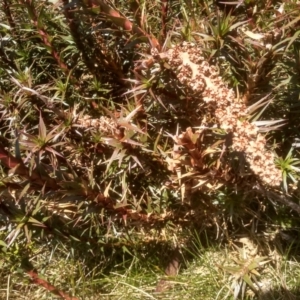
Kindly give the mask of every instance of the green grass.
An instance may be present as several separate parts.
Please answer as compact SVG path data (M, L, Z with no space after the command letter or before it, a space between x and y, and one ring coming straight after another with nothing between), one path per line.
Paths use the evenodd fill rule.
M237 239L230 245L224 246L211 244L207 246L202 245L197 234L188 249L182 249L183 259L177 276L168 276L164 274L163 263L160 258L161 252L152 253L152 258L144 249L144 253L139 249L139 254L131 256L120 248L112 260L112 255L105 256L100 253L80 252L88 249L86 245L77 246L71 253L66 245L49 243L33 250L37 253L31 257L30 261L39 271L39 275L57 288L80 299L203 299L207 300L228 299L234 299L232 295L234 289L240 290L238 283L244 282L238 275L245 266L238 267L237 261L241 259L239 251L243 251L249 261L251 255L254 260L265 255L264 263L256 269L257 273L256 280L252 279L256 294L248 286L245 292L244 299L296 299L299 292L299 256L292 253L290 247L285 249L283 255L279 253L276 245L279 241L269 241L268 245L272 250L261 244L265 239L251 241L246 237ZM1 299L59 299L43 288L31 283L23 270L15 265L8 276L3 276L12 265L2 254L1 261ZM155 291L161 279L165 281L161 292ZM22 255L11 248L10 255Z

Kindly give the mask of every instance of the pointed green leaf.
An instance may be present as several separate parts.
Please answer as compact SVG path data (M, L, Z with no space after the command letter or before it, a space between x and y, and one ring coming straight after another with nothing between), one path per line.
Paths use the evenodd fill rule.
M247 274L245 274L242 279L255 291L256 291L256 288L251 280L250 276Z

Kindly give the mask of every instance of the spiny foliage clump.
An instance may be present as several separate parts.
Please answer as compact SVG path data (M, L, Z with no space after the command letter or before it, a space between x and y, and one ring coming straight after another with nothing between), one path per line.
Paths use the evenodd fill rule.
M130 247L138 245L142 248L153 240L170 244L176 235L176 246L186 243L188 239L184 233L186 227L214 228L213 233L222 238L228 235L228 227L245 228L244 224L253 224L258 215L266 217L266 207L278 215L278 210L300 212L298 205L299 151L299 79L300 75L299 4L295 1L262 1L257 3L247 1L222 7L213 1L109 1L95 0L63 1L3 0L0 10L0 122L1 198L0 203L1 221L7 234L2 242L6 251L17 241L29 253L28 244L56 238L89 245L101 246L102 252L111 247ZM163 229L168 235L160 234Z

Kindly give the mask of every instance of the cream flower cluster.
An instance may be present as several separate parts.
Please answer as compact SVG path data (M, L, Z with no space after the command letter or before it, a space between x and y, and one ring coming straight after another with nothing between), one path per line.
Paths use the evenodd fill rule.
M258 133L258 128L247 120L247 107L237 99L233 90L228 88L220 76L217 68L211 65L205 60L201 47L191 43L185 43L174 47L163 53L158 54L160 59L166 60L167 62L176 73L179 81L183 84L189 87L194 96L200 98L207 104L207 108L215 115L220 127L228 132L233 134L232 149L235 151L244 152L247 160L252 170L261 180L270 185L275 186L279 185L281 181L281 171L275 167L274 160L274 154L266 149L266 141L264 137Z
M103 116L99 118L95 119L87 115L86 115L81 118L78 118L76 123L82 128L91 129L91 128L96 129L100 131L105 134L112 135L114 135L117 130L117 125L115 121L110 118Z

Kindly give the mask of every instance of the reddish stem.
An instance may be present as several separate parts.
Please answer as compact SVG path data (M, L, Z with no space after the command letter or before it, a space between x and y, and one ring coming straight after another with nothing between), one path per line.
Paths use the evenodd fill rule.
M150 45L154 48L160 49L160 45L158 41L154 36L150 35L139 27L123 16L117 11L113 9L103 1L101 0L90 0L90 1L94 6L98 5L100 8L102 13L109 17L110 21L111 21L118 26L120 26L125 30L137 35L138 36L145 36L148 38Z
M60 56L56 50L51 42L50 36L48 34L43 26L38 24L38 17L36 9L35 11L34 1L32 0L21 0L22 4L26 6L33 23L37 29L40 36L43 41L44 44L51 49L51 54L56 61L57 63L60 67L67 75L69 74L69 70L66 64L61 60Z
M168 7L168 0L161 0L161 20L162 24L161 35L160 40L162 44L165 39L166 39L167 33L167 25Z
M14 169L14 173L18 175L23 176L28 179L30 179L33 183L42 186L46 185L45 186L52 189L58 189L58 186L59 187L54 179L49 177L40 176L38 172L34 171L33 170L31 176L29 171L30 170L26 167L21 159L16 158L8 152L6 151L2 145L0 145L0 160L6 167L10 169Z
M74 297L70 296L49 283L49 282L39 277L37 272L33 270L29 270L31 271L26 271L26 272L30 277L33 283L43 287L44 288L53 294L60 296L62 299L69 300L80 300L76 297Z

